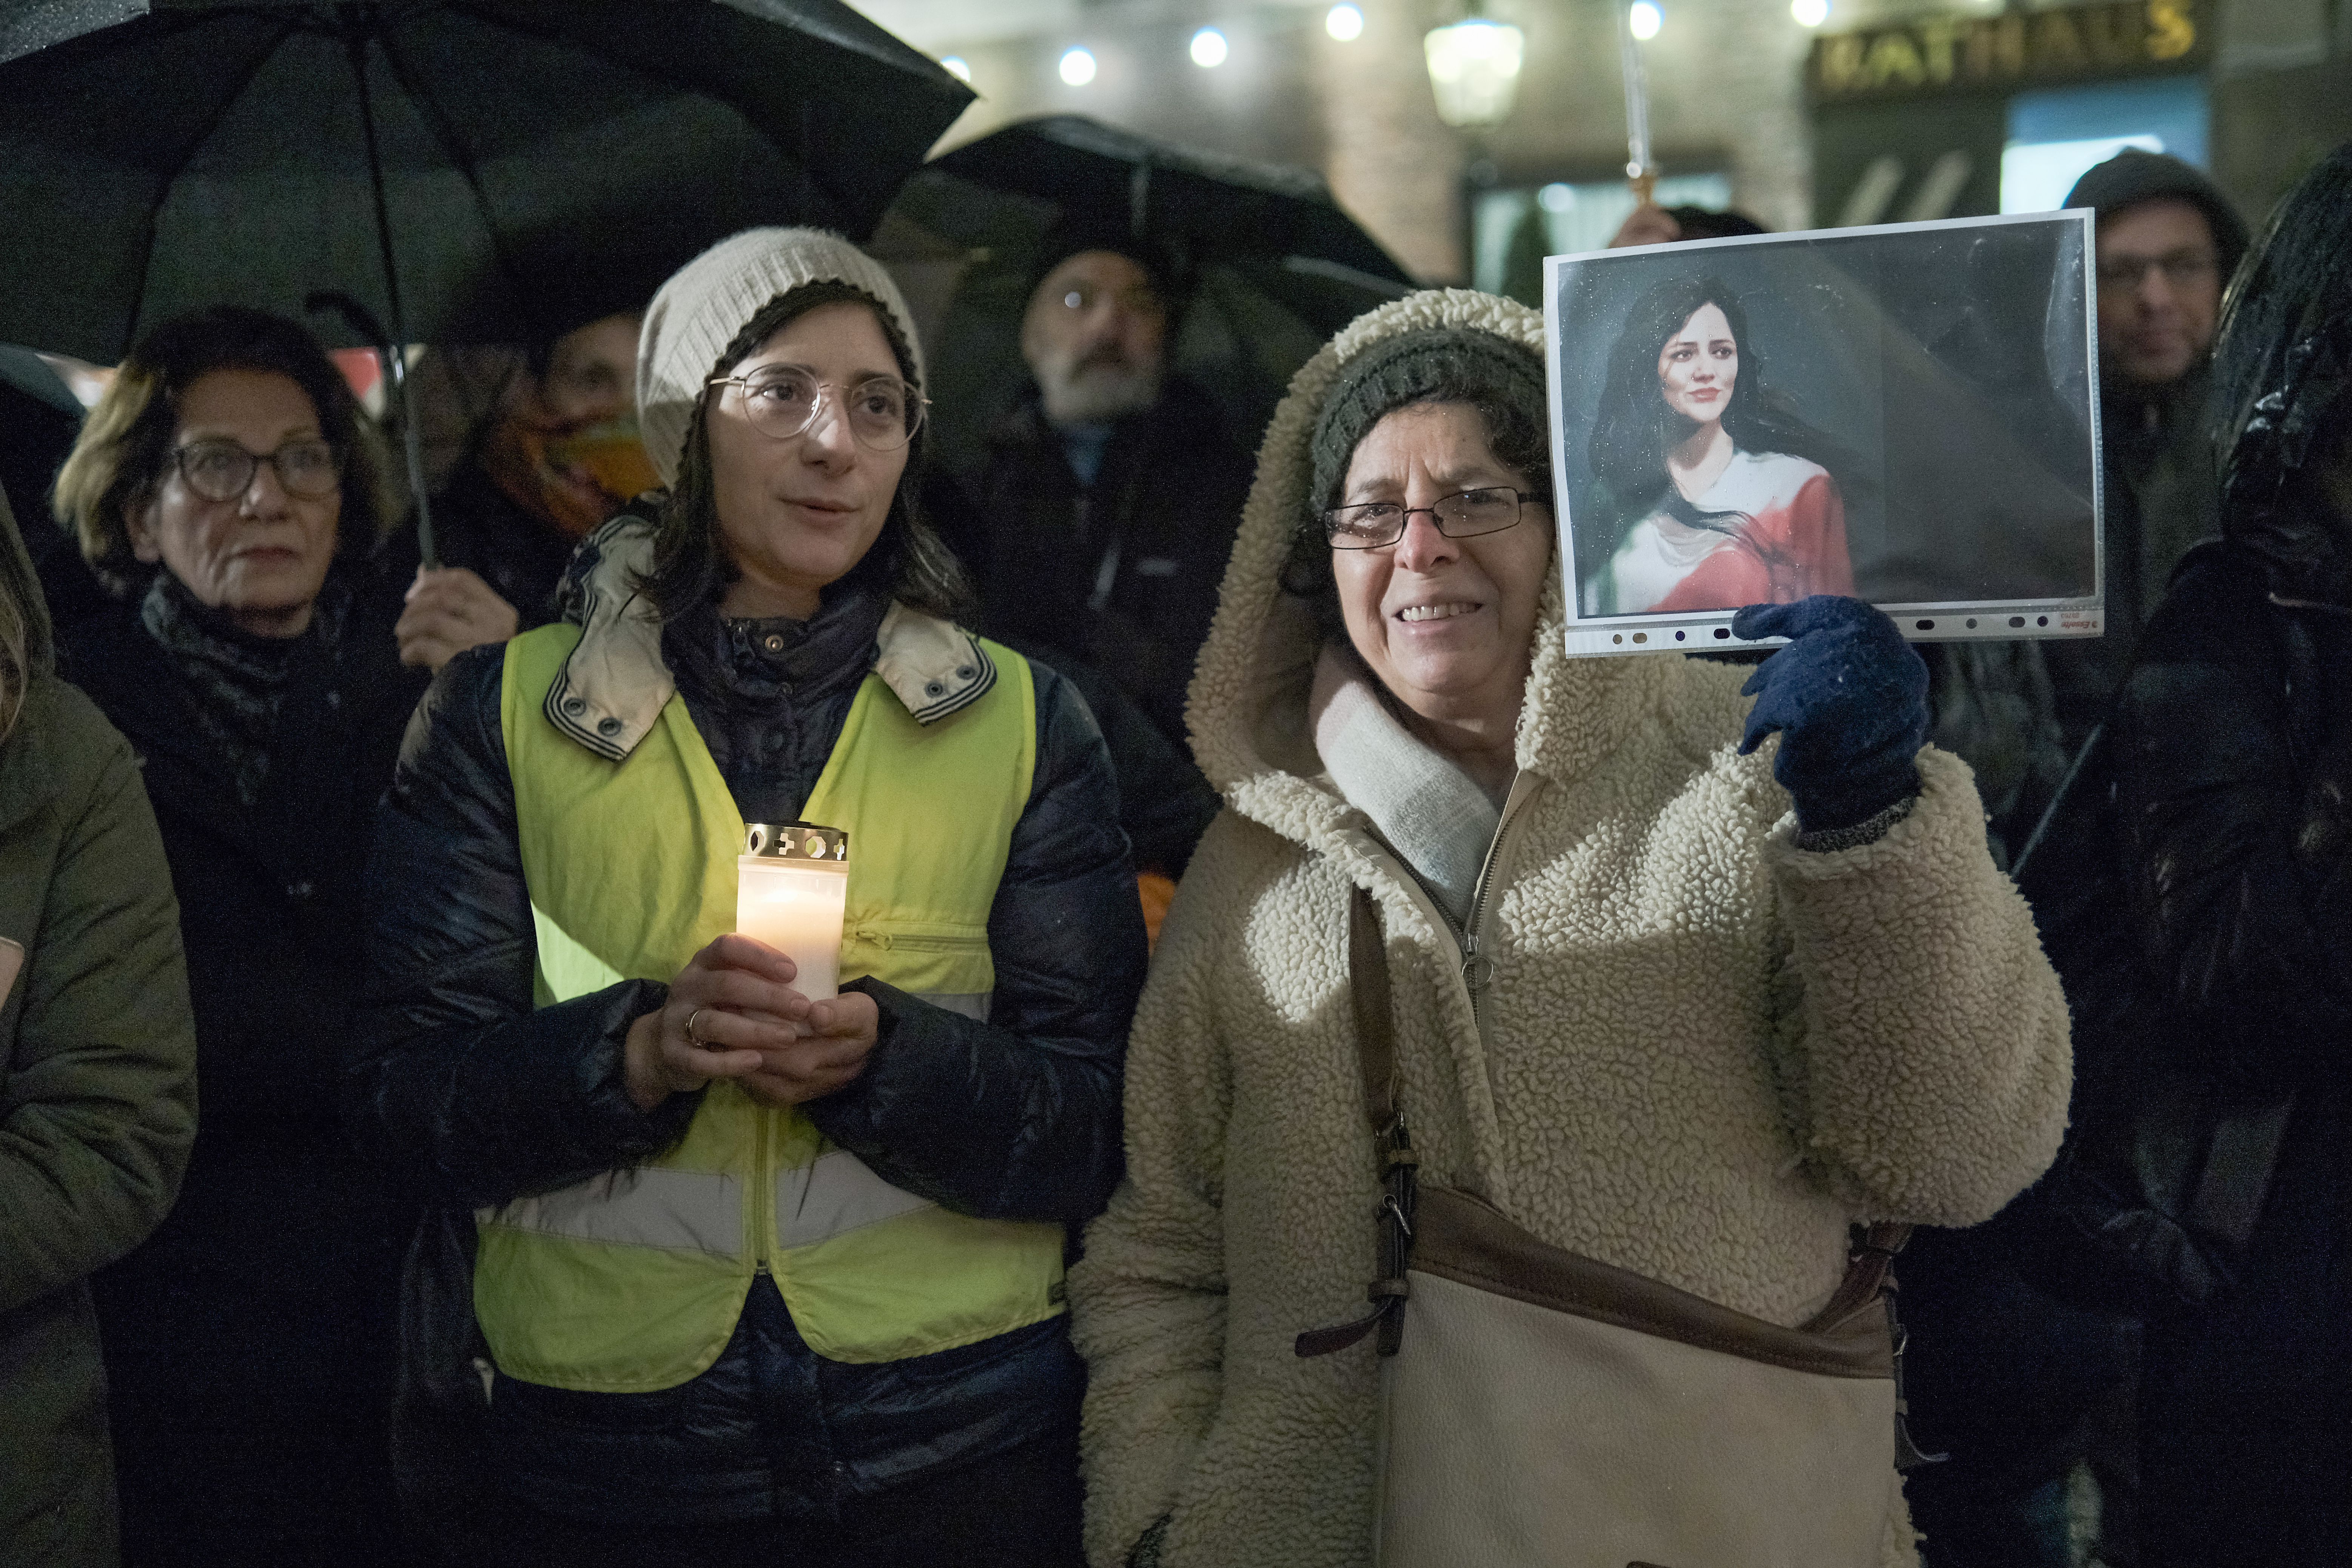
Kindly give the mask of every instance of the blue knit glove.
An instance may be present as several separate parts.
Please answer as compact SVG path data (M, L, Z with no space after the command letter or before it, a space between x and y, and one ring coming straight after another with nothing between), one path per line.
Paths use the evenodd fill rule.
M1854 826L1910 798L1921 787L1914 759L1928 735L1927 668L1885 614L1855 598L1815 595L1792 604L1748 605L1737 613L1730 628L1740 638L1787 637L1793 639L1759 665L1741 690L1756 697L1738 751L1751 753L1775 730L1782 733L1773 774L1791 795L1801 832L1816 833Z

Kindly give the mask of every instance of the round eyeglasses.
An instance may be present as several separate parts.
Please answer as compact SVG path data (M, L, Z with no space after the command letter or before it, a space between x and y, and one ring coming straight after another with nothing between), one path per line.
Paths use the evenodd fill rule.
M711 378L707 387L740 387L747 417L755 427L772 438L786 439L804 434L814 425L821 403L830 396L838 400L837 406L857 442L873 450L893 450L907 445L921 424L929 402L902 380L892 376L872 376L845 390L795 366L764 367L743 376Z
M293 497L319 500L337 490L345 465L344 454L322 439L306 438L289 441L269 454L255 454L233 440L201 440L175 448L172 458L186 487L201 499L216 502L235 501L250 488L263 462L271 465L282 488Z
M1336 549L1369 550L1393 545L1401 539L1412 515L1429 514L1441 533L1454 539L1500 531L1518 523L1524 504L1546 505L1543 496L1508 487L1484 487L1444 496L1428 507L1407 508L1394 502L1377 502L1335 508L1321 514L1329 545Z

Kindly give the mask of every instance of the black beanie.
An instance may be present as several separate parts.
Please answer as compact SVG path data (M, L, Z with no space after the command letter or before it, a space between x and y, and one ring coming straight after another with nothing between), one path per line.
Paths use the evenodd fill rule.
M1034 296L1052 272L1075 255L1103 250L1128 258L1144 269L1163 302L1172 309L1178 302L1180 281L1175 259L1160 247L1135 234L1125 225L1104 221L1089 221L1082 218L1066 221L1044 236L1030 274L1029 295Z
M2199 208L2207 218L2217 250L2222 280L2226 284L2246 252L2250 237L2247 226L2213 180L2179 158L2128 147L2082 175L2064 200L2065 207L2092 207L2102 219L2140 203L2158 199L2181 199Z
M1309 445L1314 471L1309 510L1318 513L1333 505L1356 447L1379 420L1394 410L1417 402L1490 402L1522 410L1539 429L1548 426L1548 387L1544 362L1534 351L1483 331L1449 326L1412 331L1376 344L1344 365L1324 402Z

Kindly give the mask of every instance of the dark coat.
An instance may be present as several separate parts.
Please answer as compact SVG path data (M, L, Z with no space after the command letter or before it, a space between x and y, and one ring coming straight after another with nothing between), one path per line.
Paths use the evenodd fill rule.
M180 668L127 605L68 630L63 664L136 747L178 892L195 1020L204 1116L180 1203L152 1239L98 1280L121 1471L125 1547L131 1560L270 1561L272 1552L372 1561L390 1545L390 1475L382 1452L390 1361L389 1315L397 1245L408 1228L388 1180L353 1153L339 1121L337 1066L362 993L361 880L373 812L424 675L399 666L390 627L398 600L362 584L334 645L310 632L298 640L258 803L242 804L225 753L208 740Z
M2212 1084L2295 1095L2248 1251L2232 1288L2201 1312L2164 1309L2148 1321L2140 1405L2148 1560L2163 1565L2338 1562L2352 1558L2352 1505L2335 1458L2352 1431L2352 521L2313 470L2339 452L2352 382L2352 146L2325 159L2284 204L2232 286L2214 360L2221 453L2223 542L2190 553L2148 626L2111 719L2113 788L2125 897L2123 984L2076 989L2078 1016L2109 1036L2110 1071L2168 1065Z
M351 1062L350 1091L370 1140L455 1208L495 1205L643 1160L680 1137L700 1096L677 1094L646 1115L622 1087L622 1046L630 1022L662 1005L663 985L635 981L534 1011L534 938L499 713L503 665L496 650L472 650L445 667L418 712L382 819L371 876L369 1015ZM1125 1033L1144 972L1141 919L1104 744L1084 704L1051 668L1037 665L1035 778L988 922L997 976L991 1020L971 1021L871 981L854 981L879 1007L879 1040L861 1078L804 1109L820 1131L899 1185L967 1214L1080 1224L1100 1209L1121 1170L1119 1106ZM574 1518L686 1521L836 1516L844 1502L886 1494L1075 1424L1080 1373L1061 1318L939 1356L867 1366L823 1362L802 1342L773 1291L755 1292L731 1342L710 1370L677 1388L649 1394L581 1394L497 1378L483 1468L526 1504ZM666 658L747 820L798 810L831 751L876 646L860 605L837 600L799 633L734 637L687 616L664 639ZM464 1263L447 1251L413 1290L461 1300L438 1275Z
M31 683L15 724L0 740L0 1563L11 1568L100 1568L116 1562L115 1504L99 1336L87 1277L139 1244L171 1207L195 1129L195 1048L174 902L161 845L131 748L82 694L50 675L49 631L31 569L0 497L0 590L27 614Z
M1034 393L992 433L983 470L963 488L961 508L941 507L940 526L979 582L982 601L981 631L1053 652L1059 649L1105 673L1178 745L1184 744L1183 706L1196 656L1207 632L1255 468L1254 457L1228 435L1210 397L1187 382L1171 379L1157 405L1116 425L1092 486L1082 485Z

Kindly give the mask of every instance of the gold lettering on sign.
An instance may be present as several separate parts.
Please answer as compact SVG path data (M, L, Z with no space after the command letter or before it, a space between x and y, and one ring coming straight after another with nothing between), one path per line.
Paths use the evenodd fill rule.
M1955 76L1955 44L1963 33L1965 24L1955 18L1934 18L1919 23L1917 32L1926 51L1926 68L1929 79L1938 84L1948 84Z
M2145 22L2138 9L2107 6L2084 13L2082 21L2091 56L2103 66L2126 67L2141 63L2144 59Z
M1865 69L1865 86L1883 87L1895 83L1916 87L1926 80L1926 70L1907 33L1900 31L1889 31L1879 36L1871 45Z
M2060 80L2101 73L2128 74L2184 60L2204 46L2197 26L2197 0L2107 0L2104 3L1980 17L1936 16L1904 25L1820 38L1816 41L1813 68L1816 89L1825 97L1926 90L1957 86L1998 88L2030 80Z
M1978 22L1970 28L1967 43L1967 73L1971 79L1982 80L2018 76L2022 72L2025 55L2024 17L2013 13L1995 19Z
M2179 58L2194 49L2197 40L2196 27L2183 0L2147 0L2147 14L2150 32L2147 45L2147 55L2153 59L2161 61Z
M2064 11L2048 11L2035 16L2031 52L2039 73L2080 71L2090 63L2086 50L2072 19Z
M1862 35L1849 34L1822 39L1820 65L1821 86L1824 91L1832 94L1851 91L1860 88L1866 40Z

